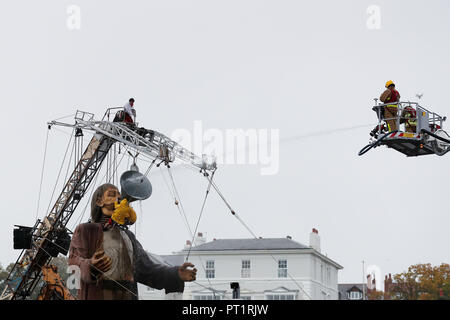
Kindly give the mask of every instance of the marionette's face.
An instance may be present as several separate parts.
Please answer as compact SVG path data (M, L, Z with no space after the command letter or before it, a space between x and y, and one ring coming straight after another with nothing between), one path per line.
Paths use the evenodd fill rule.
M120 193L118 189L117 188L113 188L111 187L106 190L103 195L101 199L97 200L97 206L101 207L102 209L103 214L110 216L114 213L114 204L120 197Z

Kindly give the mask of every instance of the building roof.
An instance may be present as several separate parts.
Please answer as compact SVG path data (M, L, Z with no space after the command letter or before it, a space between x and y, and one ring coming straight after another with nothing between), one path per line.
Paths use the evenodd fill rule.
M163 256L159 256L165 261L165 263L171 266L177 266L182 265L185 261L185 256L183 255L161 255Z
M147 251L147 254L152 262L169 266L178 266L183 264L184 262L185 256L181 255L160 255L152 253L151 253Z
M367 292L367 286L366 284L358 283L346 283L344 284L338 284L338 291L343 293L346 292L352 291L353 288L357 289L358 291L363 292L363 285L364 287L364 288Z
M287 238L261 238L259 239L219 239L195 246L192 247L191 251L214 251L237 250L278 250L305 249L312 249L307 246ZM187 248L182 251L188 250Z
M199 254L201 252L230 251L261 250L261 251L274 250L305 250L305 252L313 252L326 261L332 264L339 269L342 269L343 267L326 256L310 247L287 238L261 238L257 239L218 239L192 247L190 252L196 252ZM153 261L172 266L182 265L185 261L185 253L190 249L186 248L177 254L169 255L164 255L148 254Z
M362 294L363 292L363 287L366 292L367 292L367 285L362 283L341 283L343 284L338 284L338 292L339 300L350 300L349 295L350 292L356 291L361 293ZM362 300L362 296L361 294L361 298L358 300ZM367 301L367 294L365 298Z

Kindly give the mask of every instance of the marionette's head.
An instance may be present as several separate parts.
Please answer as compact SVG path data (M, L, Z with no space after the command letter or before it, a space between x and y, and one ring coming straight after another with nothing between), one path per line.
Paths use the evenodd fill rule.
M106 183L102 185L97 188L92 197L91 204L91 220L94 222L99 222L103 214L111 217L114 212L115 207L114 205L116 201L120 198L120 193L117 187L111 184Z

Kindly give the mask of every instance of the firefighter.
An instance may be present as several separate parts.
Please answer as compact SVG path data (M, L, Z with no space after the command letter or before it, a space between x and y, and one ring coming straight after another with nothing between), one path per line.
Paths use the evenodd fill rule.
M405 131L407 132L414 133L416 132L417 124L417 116L416 111L413 107L409 106L408 106L403 109L401 117L403 123L404 121L405 125Z
M397 104L400 100L400 96L399 92L395 89L395 85L393 80L387 81L385 86L386 90L381 94L380 99L383 103L388 104L384 108L384 118L386 123L388 127L388 131L393 131L398 130L397 122L398 108L398 104Z

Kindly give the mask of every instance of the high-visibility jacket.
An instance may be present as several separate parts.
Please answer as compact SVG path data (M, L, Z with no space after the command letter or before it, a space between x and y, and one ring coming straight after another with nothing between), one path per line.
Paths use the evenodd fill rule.
M405 118L405 121L407 125L412 126L417 126L417 115L416 110L411 107L406 107L403 112L403 118Z

